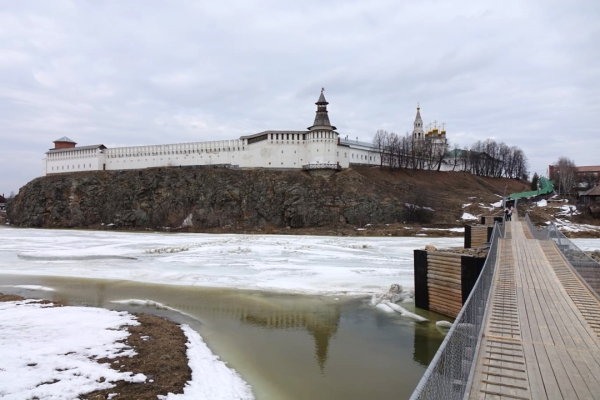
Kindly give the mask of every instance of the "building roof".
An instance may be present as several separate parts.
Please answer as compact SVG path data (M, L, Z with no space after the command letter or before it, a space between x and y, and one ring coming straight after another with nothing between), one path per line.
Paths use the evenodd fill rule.
M331 125L328 115L327 106L329 104L326 100L323 93L324 89L322 89L318 101L315 103L318 107L313 125L307 129L311 130L316 127L328 127L335 131L336 127Z
M576 171L580 173L593 172L595 172L600 173L600 166L579 166L581 167L576 167Z
M340 140L339 144L343 146L353 147L360 146L374 149L377 147L371 142L366 142L345 138L340 138Z
M49 149L50 150L45 153L47 154L51 153L64 152L68 152L81 150L92 149L98 149L96 148L107 149L105 148L107 147L102 144L98 144L100 145L94 145L77 147L69 148Z
M63 137L54 141L53 143L60 142L71 143L78 144L64 135Z
M0 196L0 203L6 203L6 199L1 195Z
M598 185L580 194L582 195L579 196L600 196L600 185Z
M329 104L326 100L324 96L323 90L322 90L319 98L316 104L325 104L325 105Z
M248 139L258 137L267 134L301 134L309 132L307 131L301 131L281 130L266 130L268 131L263 131L255 134L243 136L240 137L240 139Z

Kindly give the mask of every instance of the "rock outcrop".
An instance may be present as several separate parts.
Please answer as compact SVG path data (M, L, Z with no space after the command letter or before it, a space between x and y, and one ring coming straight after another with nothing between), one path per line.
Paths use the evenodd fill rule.
M161 168L118 172L94 172L47 176L35 179L23 187L8 209L8 218L13 225L28 227L44 227L48 228L112 226L127 229L148 229L181 228L194 231L216 228L242 229L272 226L298 228L341 224L362 225L369 223L392 223L404 219L405 201L352 170L346 170L330 176L316 176L300 171L202 169Z

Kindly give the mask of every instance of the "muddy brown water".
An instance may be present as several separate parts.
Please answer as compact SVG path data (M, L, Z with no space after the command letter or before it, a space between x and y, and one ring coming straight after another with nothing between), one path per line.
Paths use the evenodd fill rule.
M443 339L443 335L433 322L445 317L422 310L415 311L432 321L417 323L394 314L385 314L370 306L366 298L295 295L288 294L138 283L133 282L54 277L0 275L0 292L63 302L73 305L84 305L160 315L179 323L186 323L199 332L212 351L233 368L250 384L257 399L401 399L409 397ZM163 304L177 311L168 310L155 306L113 302L132 299L147 300ZM14 285L36 285L53 288L54 292L21 288ZM414 305L402 305L414 312Z

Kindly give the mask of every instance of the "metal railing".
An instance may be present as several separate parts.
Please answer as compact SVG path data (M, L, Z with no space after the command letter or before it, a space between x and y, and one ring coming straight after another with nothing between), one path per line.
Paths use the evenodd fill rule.
M571 242L563 233L559 231L555 224L551 223L547 229L548 233L548 239L553 240L565 258L584 281L591 290L595 292L596 297L600 298L600 264L593 259Z
M539 229L535 227L530 219L529 215L530 214L526 213L525 219L528 226L529 230L534 238L540 240L546 240L550 237L548 237L549 233L547 227L541 228Z
M596 297L600 298L600 264L593 259L580 249L569 239L561 232L560 232L555 224L551 222L548 227L538 228L534 227L527 214L526 219L530 231L535 238L539 240L552 240L568 262L592 291L595 292Z
M425 399L462 399L467 389L478 348L494 274L498 252L498 240L504 236L504 225L495 223L490 241L491 245L483 268L468 298L425 373L412 395L410 400Z

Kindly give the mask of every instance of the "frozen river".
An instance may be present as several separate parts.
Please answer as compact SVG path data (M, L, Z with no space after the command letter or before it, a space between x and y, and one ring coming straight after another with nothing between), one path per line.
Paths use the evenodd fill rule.
M402 305L431 321L419 322L394 314L384 313L369 305L370 294L385 292L393 282L412 287L413 250L431 244L437 247L462 246L462 238L343 237L140 233L23 229L0 227L0 292L113 309L154 313L189 325L201 335L211 350L249 382L257 399L406 398L411 393L444 337L434 322L445 317L413 308L411 303ZM584 239L574 241L585 250L600 248L600 239Z
M133 233L106 231L49 230L0 228L0 272L8 274L27 274L127 280L141 282L206 287L213 287L315 294L369 294L384 291L394 282L408 287L413 285L413 250L431 244L440 247L461 246L463 238L336 237L304 236Z

